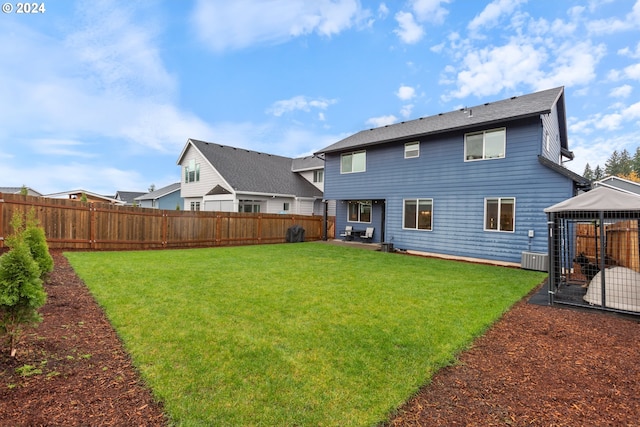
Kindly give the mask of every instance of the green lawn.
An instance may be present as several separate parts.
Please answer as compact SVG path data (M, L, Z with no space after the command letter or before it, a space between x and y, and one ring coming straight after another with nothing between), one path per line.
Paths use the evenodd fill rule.
M165 251L66 253L69 260L108 315L144 377L176 426L370 426L384 420L440 368L446 365L510 307L544 279L546 274L522 270L394 254L310 242L306 243Z

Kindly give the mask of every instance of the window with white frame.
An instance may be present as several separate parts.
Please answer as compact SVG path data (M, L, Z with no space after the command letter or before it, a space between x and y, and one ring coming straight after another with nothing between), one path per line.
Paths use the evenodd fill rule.
M407 229L428 230L432 230L433 222L433 199L404 199L403 216L403 228Z
M347 220L350 222L358 222L371 223L371 201L348 201L348 216Z
M420 153L420 142L409 142L411 143L406 143L404 147L404 158L406 159L419 157Z
M193 211L200 211L200 202L198 201L199 202L192 201L190 204L190 210Z
M313 173L313 182L316 183L322 183L324 179L324 170L315 170Z
M185 173L185 183L198 182L200 179L200 167L199 163L196 163L195 159L191 159L188 164L184 169Z
M550 150L550 136L548 131L545 131L545 149L548 153Z
M465 134L464 149L464 156L465 161L484 160L489 159L504 158L506 150L506 128L502 128L491 130Z
M341 173L349 173L364 172L366 169L366 151L360 151L356 152L346 153L341 155Z
M283 205L283 211L289 211L290 209L290 203L288 202L284 202Z
M259 213L261 212L260 208L260 204L254 201L250 200L240 200L239 203L239 208L238 212L251 213Z
M487 231L492 231L513 232L515 227L515 198L511 197L497 197L493 198L485 198L485 225L484 229Z

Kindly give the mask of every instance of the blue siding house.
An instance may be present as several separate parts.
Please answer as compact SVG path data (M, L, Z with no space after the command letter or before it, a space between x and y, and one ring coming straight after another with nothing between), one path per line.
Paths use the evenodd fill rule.
M180 194L181 183L177 182L145 194L135 198L140 207L147 208L152 208L164 210L176 210L176 208L182 208L184 202Z
M589 186L589 181L564 167L561 162L573 159L573 154L568 148L564 95L565 90L561 87L504 100L359 132L323 149L318 154L325 157L325 200L336 200L336 231L344 230L348 224L357 230L374 227L373 241L392 243L395 248L435 254L519 263L523 252L547 252L547 226L544 208L576 195L580 188Z

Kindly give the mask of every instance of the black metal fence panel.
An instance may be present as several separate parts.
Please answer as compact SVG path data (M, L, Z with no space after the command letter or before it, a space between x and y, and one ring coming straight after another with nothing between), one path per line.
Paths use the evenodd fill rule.
M640 240L639 236L640 210L628 211L570 211L548 213L549 241L549 303L553 303L590 307L596 309L640 315Z

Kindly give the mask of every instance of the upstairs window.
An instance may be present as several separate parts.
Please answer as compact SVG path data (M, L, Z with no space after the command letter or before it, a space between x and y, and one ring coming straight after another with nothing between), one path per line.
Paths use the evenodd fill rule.
M348 201L348 222L360 222L371 223L371 201Z
M413 142L409 143L406 143L405 145L404 154L404 159L419 157L420 153L420 143L418 142Z
M465 161L484 160L489 159L504 158L506 149L506 128L501 128L487 131L465 134L465 144L464 149Z
M185 165L185 183L196 182L200 181L200 165L196 163L193 158L186 167Z
M341 155L341 174L349 173L364 172L366 169L366 151L361 151L357 152L347 153Z
M515 198L485 198L485 231L492 231L513 232L514 230L515 218Z
M315 170L313 173L313 182L316 183L322 183L324 179L324 170Z

